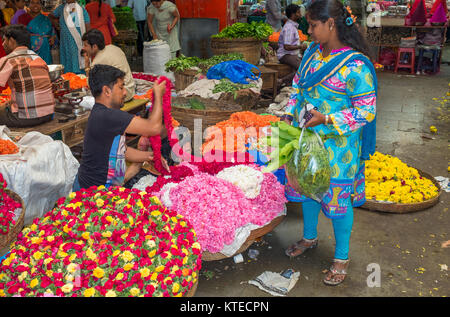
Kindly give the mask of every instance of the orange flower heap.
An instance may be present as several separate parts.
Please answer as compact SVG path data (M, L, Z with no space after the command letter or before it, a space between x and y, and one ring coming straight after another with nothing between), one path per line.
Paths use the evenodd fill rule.
M202 152L205 153L214 149L229 152L245 152L249 138L253 138L258 139L260 136L261 128L269 126L271 122L275 122L280 121L278 117L271 115L259 115L253 112L247 111L242 112L238 112L231 114L230 119L218 123L214 126L208 128L205 142L202 146Z
M69 80L70 89L73 90L80 89L88 86L87 82L87 78L82 78L74 73L69 72L62 75L61 76L63 79L68 80Z
M15 154L19 152L19 148L11 141L10 140L6 140L0 139L0 155Z

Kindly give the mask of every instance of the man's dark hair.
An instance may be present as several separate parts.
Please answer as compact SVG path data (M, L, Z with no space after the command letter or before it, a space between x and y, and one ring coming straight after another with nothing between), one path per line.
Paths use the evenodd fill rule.
M13 38L16 42L18 46L25 46L29 48L30 46L30 34L29 32L24 25L20 24L16 24L14 25L9 25L2 28L2 32L5 37L9 39L9 38Z
M105 41L102 32L97 29L91 29L85 33L82 37L82 41L87 41L92 47L94 44L98 46L99 50L103 50L105 47Z
M124 79L125 73L119 69L115 67L109 65L97 64L90 70L89 75L89 86L92 94L95 98L100 96L102 92L103 87L107 86L112 89L115 84L119 78Z
M300 7L298 5L294 4L291 4L286 7L286 16L290 19L292 16L293 15L300 10Z

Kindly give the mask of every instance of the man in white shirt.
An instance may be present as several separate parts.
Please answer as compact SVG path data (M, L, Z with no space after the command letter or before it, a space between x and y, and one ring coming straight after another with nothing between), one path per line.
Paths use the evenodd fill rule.
M149 4L149 0L128 0L127 6L133 9L133 14L136 21L137 26L138 30L138 34L137 47L139 55L142 56L143 52L143 42L147 39L146 33L147 11L147 7Z
M105 46L104 37L100 31L96 29L91 29L83 35L82 39L83 41L83 50L86 68L85 71L88 76L91 66L98 64L110 65L119 69L125 73L124 82L124 86L127 92L125 101L131 100L135 94L135 83L126 57L123 51L118 47L112 44Z

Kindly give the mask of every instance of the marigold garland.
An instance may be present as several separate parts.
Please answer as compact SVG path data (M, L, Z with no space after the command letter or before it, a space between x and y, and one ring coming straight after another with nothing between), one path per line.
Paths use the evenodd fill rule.
M61 198L54 209L35 221L20 233L17 241L12 246L10 255L0 264L0 296L68 296L79 297L104 296L108 297L123 296L182 296L196 283L201 265L201 247L197 241L195 232L184 217L163 207L158 199L144 192L117 187L107 189L102 186L73 193L66 198Z
M0 140L0 155L2 155L15 154L19 152L19 149L15 143L9 140L1 139Z

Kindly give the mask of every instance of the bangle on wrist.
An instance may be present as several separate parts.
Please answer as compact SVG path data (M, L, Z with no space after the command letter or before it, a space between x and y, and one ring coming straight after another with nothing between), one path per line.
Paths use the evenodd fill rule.
M328 125L329 117L329 115L325 115L325 125Z

